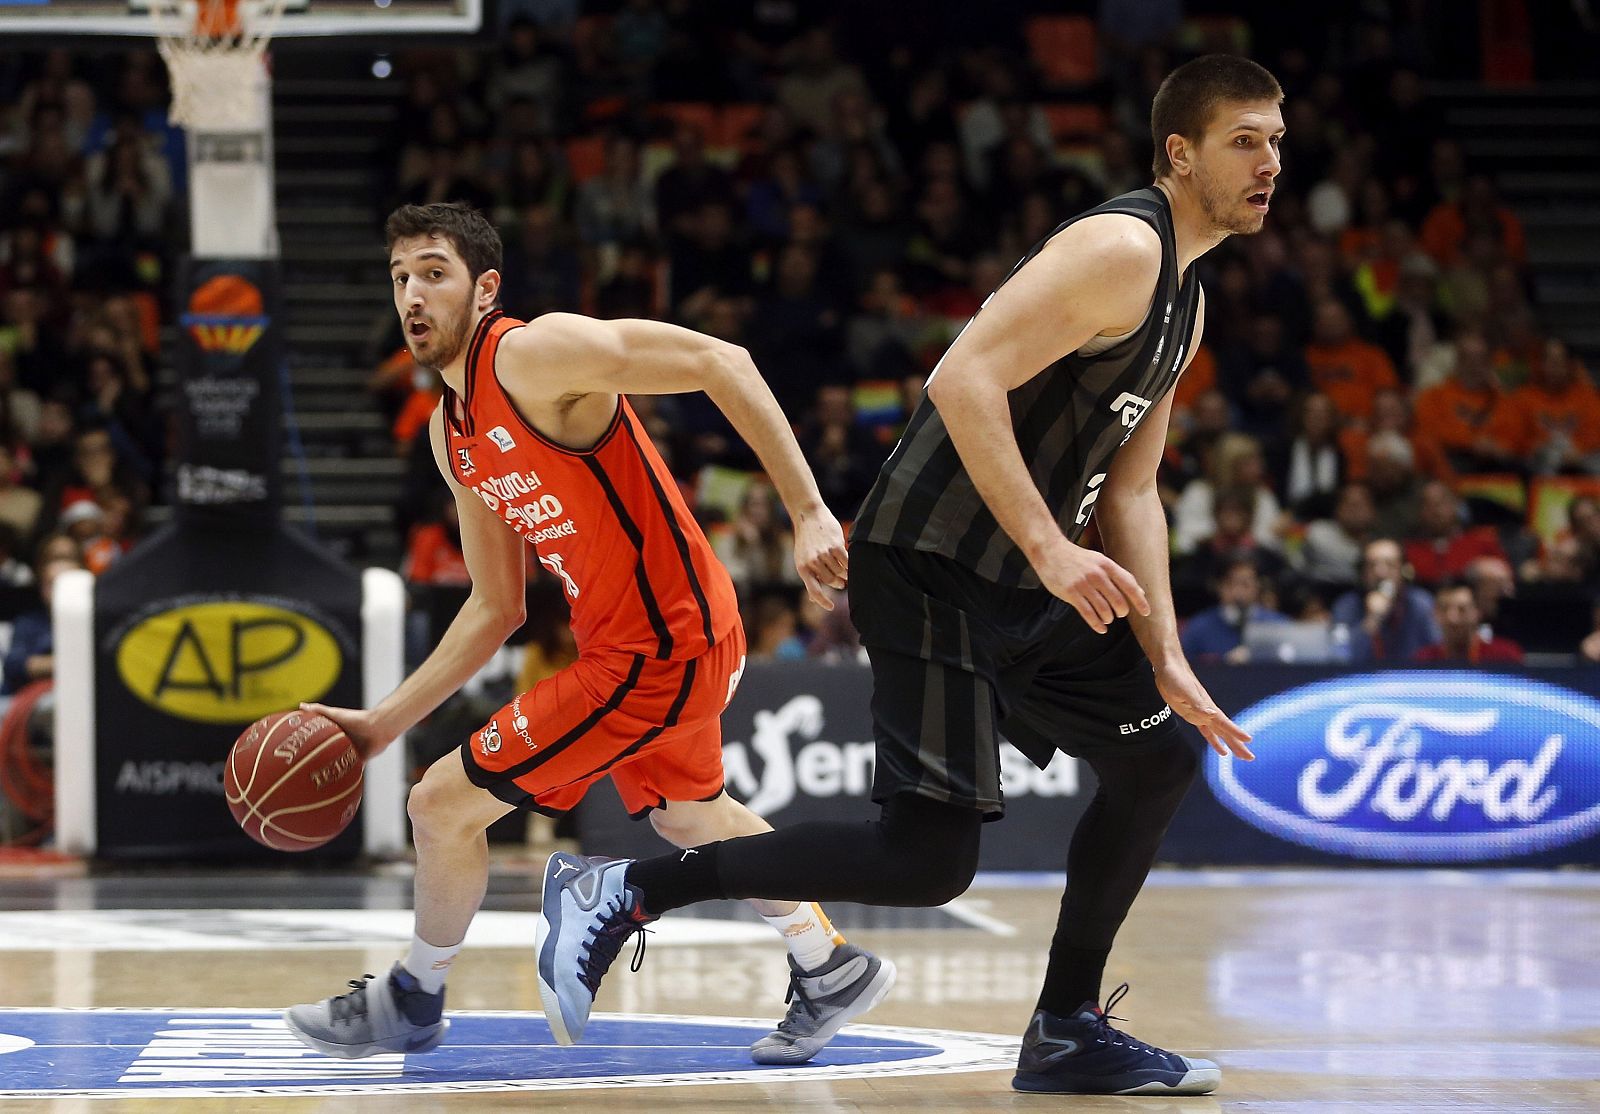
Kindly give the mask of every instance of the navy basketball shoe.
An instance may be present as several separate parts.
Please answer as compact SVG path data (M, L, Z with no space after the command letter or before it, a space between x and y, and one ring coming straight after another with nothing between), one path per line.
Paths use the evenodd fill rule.
M1187 1057L1146 1044L1113 1027L1110 1011L1130 989L1125 982L1108 998L1105 1011L1090 1001L1069 1018L1036 1011L1024 1036L1013 1086L1017 1091L1088 1094L1148 1094L1187 1095L1211 1093L1220 1083L1220 1068L1211 1061Z

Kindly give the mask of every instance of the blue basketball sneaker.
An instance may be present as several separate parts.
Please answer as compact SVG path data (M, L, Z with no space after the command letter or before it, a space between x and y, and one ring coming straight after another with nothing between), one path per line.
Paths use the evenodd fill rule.
M549 858L544 877L541 914L536 937L538 984L547 1020L558 1045L572 1045L582 1038L600 982L627 940L654 919L640 905L637 889L627 885L623 877L632 860L580 856L558 851ZM642 960L643 936L633 966Z
M1093 1002L1085 1003L1075 1015L1063 1018L1040 1010L1035 1013L1024 1036L1013 1086L1017 1091L1086 1094L1152 1094L1177 1095L1208 1094L1220 1084L1220 1069L1212 1061L1190 1058L1145 1044L1112 1026L1109 1012L1129 990L1125 982L1108 999L1104 1012Z

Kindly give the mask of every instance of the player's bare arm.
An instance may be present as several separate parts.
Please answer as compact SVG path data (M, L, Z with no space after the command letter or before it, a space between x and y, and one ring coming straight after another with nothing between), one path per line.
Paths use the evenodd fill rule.
M1145 591L1149 612L1129 614L1129 623L1152 664L1160 693L1177 714L1195 726L1215 751L1247 759L1254 757L1246 745L1251 737L1227 717L1196 678L1180 646L1170 586L1167 521L1155 483L1166 439L1175 392L1170 391L1143 417L1131 437L1114 458L1095 509L1106 555L1134 576ZM1185 359L1185 370L1200 345L1206 304L1201 290Z
M1000 525L1024 553L1046 589L1073 606L1093 629L1104 634L1113 618L1150 611L1137 579L1106 556L1080 547L1067 538L1034 483L1017 444L1007 394L1097 335L1116 336L1137 329L1150 308L1161 267L1162 243L1153 228L1138 219L1106 213L1080 221L1059 233L1038 255L1000 287L948 351L927 389L973 482Z
M457 482L448 463L441 409L436 409L430 423L430 436L436 462L450 486L459 511L461 546L471 580L471 593L430 654L396 690L370 710L331 708L316 704L303 705L340 723L362 756L369 759L443 703L484 666L505 641L524 621L526 544L471 491Z
M837 519L826 509L788 421L745 349L676 325L644 320L601 321L573 314L550 313L505 336L497 358L496 375L521 410L559 423L584 422L582 443L591 443L609 422L617 394L664 394L703 390L758 455L794 523L796 565L810 597L825 609L833 604L824 587L844 588L848 571L843 534Z

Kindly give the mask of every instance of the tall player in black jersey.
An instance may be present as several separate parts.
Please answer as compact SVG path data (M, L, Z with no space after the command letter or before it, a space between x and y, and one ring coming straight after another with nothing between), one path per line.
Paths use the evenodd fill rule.
M1002 813L997 745L1002 734L1042 767L1058 748L1089 763L1099 788L1070 841L1066 888L1037 1010L1026 1030L1015 1088L1072 1093L1207 1093L1219 1084L1217 1065L1154 1048L1112 1028L1098 1001L1105 959L1198 765L1176 719L1190 722L1217 753L1249 760L1248 736L1215 705L1181 653L1169 583L1167 526L1155 483L1172 404L1171 387L1199 344L1204 303L1192 262L1227 237L1261 229L1279 169L1282 89L1267 70L1243 58L1207 55L1173 71L1158 91L1152 111L1155 183L1067 221L1029 253L951 345L856 521L850 549L850 604L874 668L875 796L883 811L875 823L812 823L642 862L553 856L546 875L545 929L560 942L555 991L589 996L628 934L663 912L709 898L828 899L895 905L940 905L966 890L976 869L981 822ZM1104 554L1076 544L1092 515L1099 525Z

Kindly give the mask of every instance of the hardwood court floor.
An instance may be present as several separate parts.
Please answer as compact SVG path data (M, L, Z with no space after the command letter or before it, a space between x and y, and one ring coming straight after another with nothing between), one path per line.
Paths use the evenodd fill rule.
M1007 1072L647 1088L615 1085L534 1093L47 1100L0 1098L4 1113L264 1111L283 1114L383 1111L818 1111L1070 1111L1407 1114L1418 1111L1600 1111L1600 876L1590 874L1342 873L1190 874L1160 873L1136 907L1108 972L1107 988L1128 979L1134 990L1118 1010L1137 1037L1214 1057L1225 1069L1221 1091L1202 1098L1065 1098L1013 1094ZM406 929L407 880L392 873L364 878L170 877L0 881L0 1006L276 1007L333 993L351 976L388 969ZM894 995L866 1020L881 1025L1018 1035L1031 1010L1059 889L988 883L977 886L953 912L834 911L851 939L895 959L902 973ZM652 943L640 972L614 967L597 1006L600 1011L775 1018L782 1012L784 970L779 947L759 923L731 932L709 920L686 922ZM460 958L449 986L451 1010L538 1010L529 948L531 875L497 872L484 924L500 928ZM286 907L364 909L349 925L247 920L206 910ZM221 949L183 946L183 938L243 933ZM0 1054L0 1091L11 1086Z

